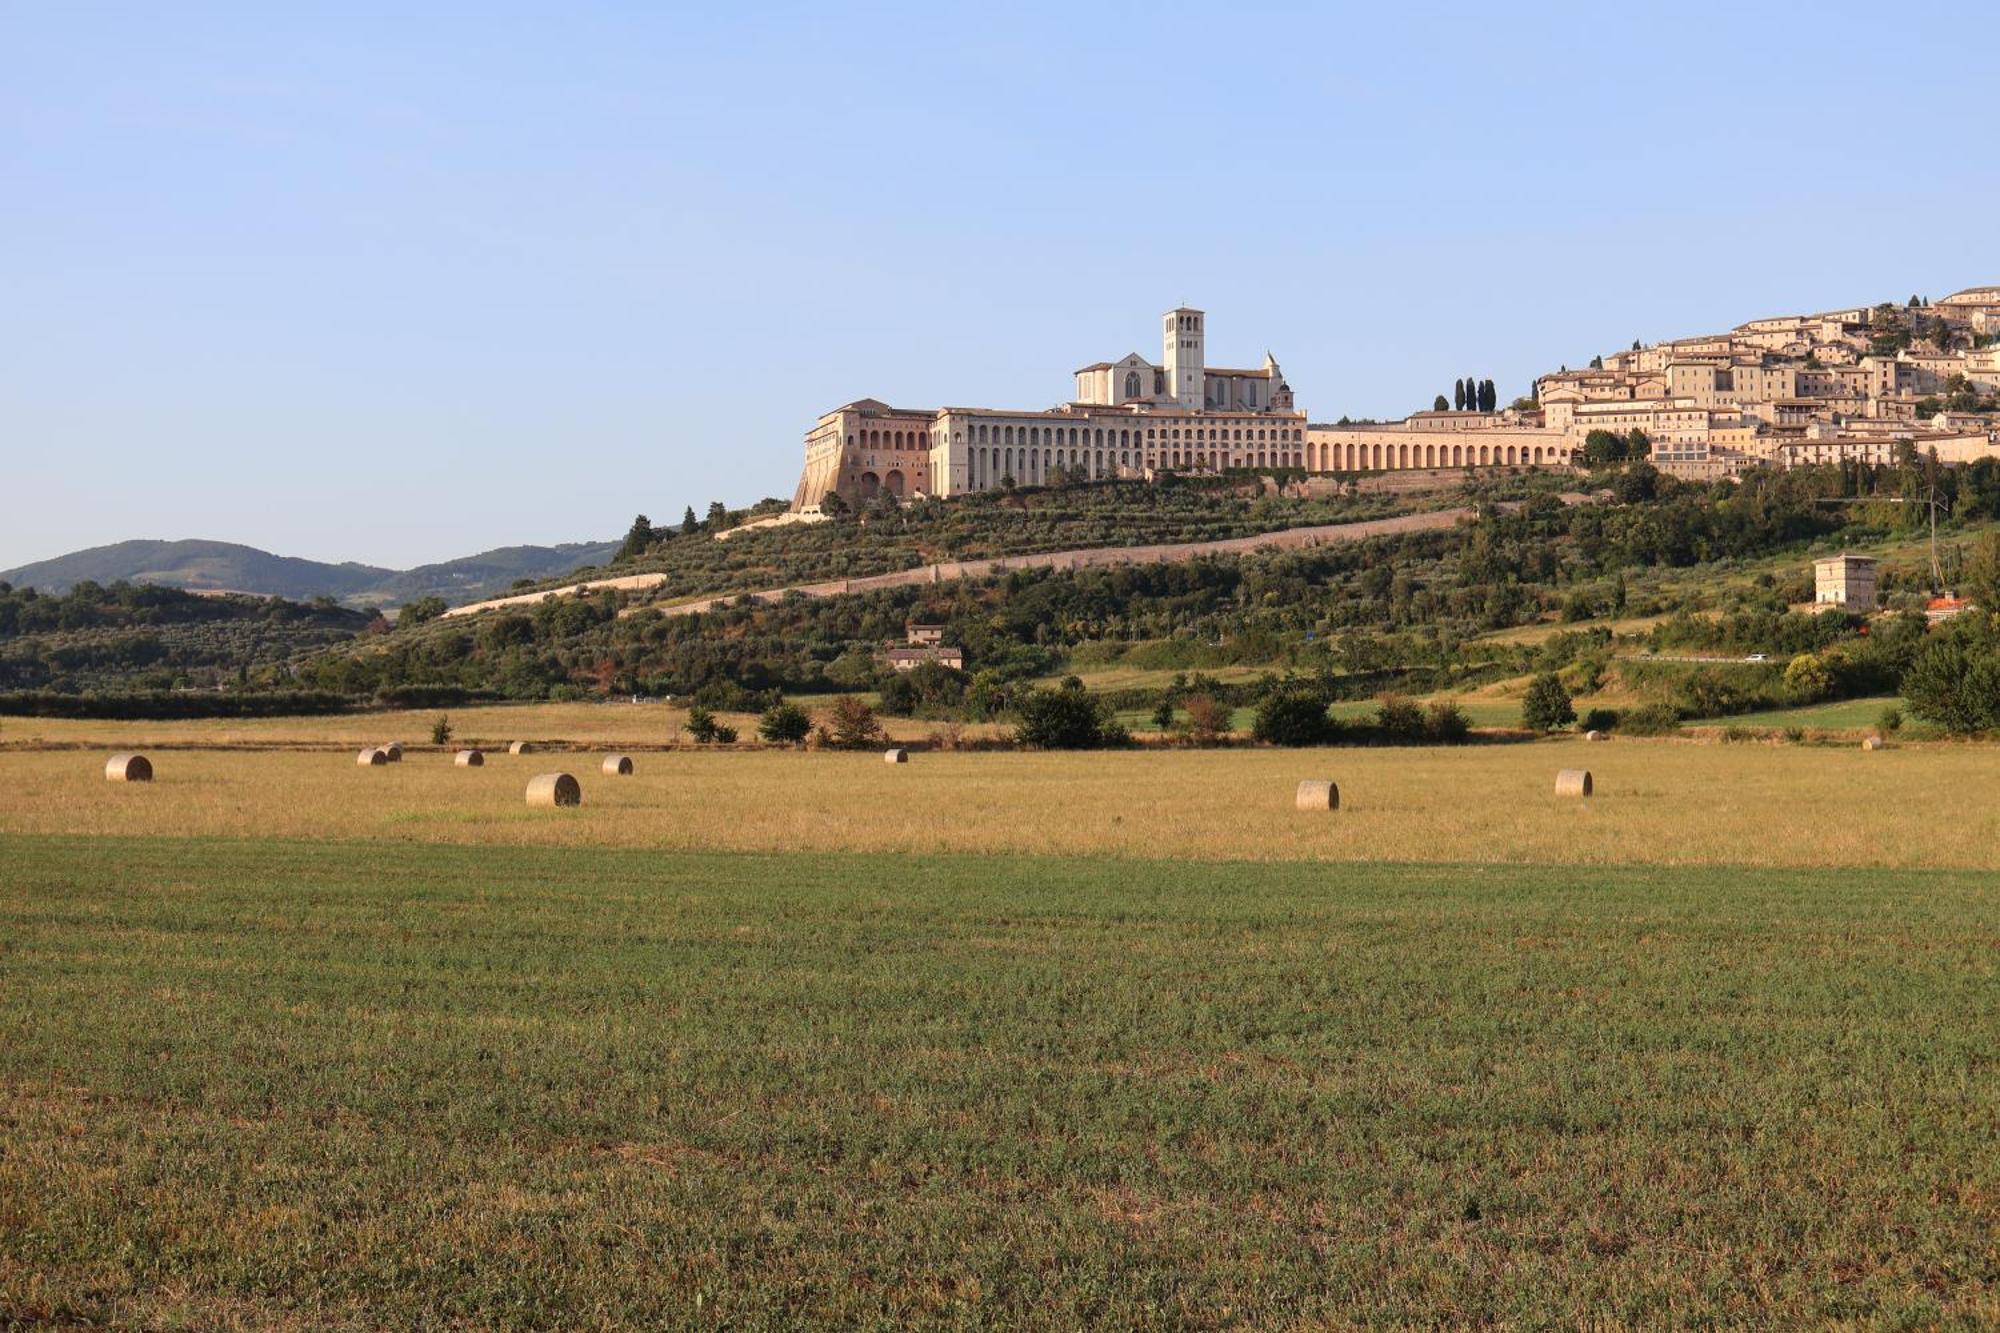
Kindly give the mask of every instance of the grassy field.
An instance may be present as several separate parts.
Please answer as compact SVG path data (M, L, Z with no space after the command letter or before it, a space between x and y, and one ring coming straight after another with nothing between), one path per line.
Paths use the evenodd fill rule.
M1793 708L1765 711L1703 720L1702 726L1799 727L1811 729L1876 732L1881 713L1888 707L1903 708L1903 699L1891 696L1875 696Z
M455 769L444 752L413 751L401 765L359 769L347 753L160 751L154 783L106 784L98 751L0 753L0 831L113 836L243 836L412 842L890 853L1005 853L1244 860L1503 862L1527 864L1725 864L2000 868L2000 749L1966 745L1913 746L1866 754L1857 747L1745 746L1623 739L1602 745L1560 740L1446 749L1227 750L1099 753L918 753L908 765L886 766L877 754L779 752L642 754L633 778L601 777L594 752L492 757L484 769ZM529 809L522 798L530 774L561 769L578 775L585 795L581 809ZM1324 775L1342 786L1339 815L1308 819L1292 809L1297 781ZM1588 804L1553 796L1557 769L1589 766L1599 791Z
M1996 901L1989 874L1164 862L948 856L654 854L602 849L44 837L0 834L0 1321L186 1328L963 1326L1256 1327L1339 1324L1992 1326L1995 1270Z
M132 723L51 724L50 747L0 750L0 1325L221 1329L876 1326L1741 1325L1992 1326L2000 1205L1989 1153L2000 1106L2000 749L1976 746L1821 747L1566 740L1415 750L960 753L641 753L634 778L600 776L594 749L506 757L469 771L421 744L386 769L285 746L421 736L414 716L155 725L155 783L106 784L100 757ZM628 738L660 714L641 705L457 711L471 734ZM528 809L526 777L560 767L582 778L581 809ZM1324 774L1343 786L1337 814L1293 811L1295 781ZM1552 796L1554 770L1585 763L1600 783L1588 804Z

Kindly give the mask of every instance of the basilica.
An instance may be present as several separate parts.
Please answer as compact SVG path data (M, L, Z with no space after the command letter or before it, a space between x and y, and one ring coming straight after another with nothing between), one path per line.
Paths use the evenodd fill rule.
M1267 354L1259 369L1232 369L1206 365L1204 312L1182 306L1162 316L1162 360L1156 364L1135 353L1114 362L1099 362L1076 370L1074 399L1048 410L1022 411L976 408L900 409L870 398L852 402L822 416L806 436L806 465L792 504L794 512L815 513L830 493L852 508L885 491L896 497L952 496L1016 485L1040 485L1059 474L1081 479L1142 478L1161 471L1212 472L1231 467L1306 467L1306 422L1275 359Z

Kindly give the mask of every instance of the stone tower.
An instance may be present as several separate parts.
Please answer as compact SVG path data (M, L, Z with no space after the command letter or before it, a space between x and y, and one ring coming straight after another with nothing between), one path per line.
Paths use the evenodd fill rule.
M1168 312L1163 318L1163 361L1170 395L1179 407L1190 409L1203 407L1205 391L1205 372L1203 312L1184 306Z

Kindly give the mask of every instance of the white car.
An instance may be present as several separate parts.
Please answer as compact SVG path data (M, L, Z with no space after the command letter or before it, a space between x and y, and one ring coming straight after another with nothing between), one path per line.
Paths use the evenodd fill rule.
M1768 655L1763 653L1754 653L1747 656L1744 660L1751 663L1757 663L1768 662L1770 659Z

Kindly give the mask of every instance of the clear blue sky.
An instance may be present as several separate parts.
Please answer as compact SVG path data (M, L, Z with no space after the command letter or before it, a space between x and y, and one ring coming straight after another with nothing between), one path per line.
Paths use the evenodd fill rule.
M1998 8L1990 3L1514 7L1073 5L466 5L444 12L277 13L290 7L0 3L0 567L126 537L213 536L300 555L406 565L502 544L616 536L637 510L670 520L687 504L791 494L805 430L821 411L865 395L910 405L1048 406L1066 397L1075 365L1157 347L1156 315L1182 300L1210 311L1209 359L1249 365L1272 349L1315 421L1419 409L1460 375L1492 376L1510 398L1535 374L1641 338L1689 335L1766 314L2000 282Z

